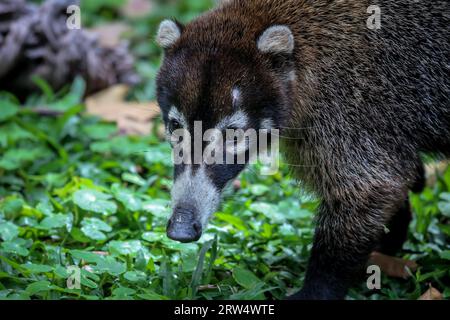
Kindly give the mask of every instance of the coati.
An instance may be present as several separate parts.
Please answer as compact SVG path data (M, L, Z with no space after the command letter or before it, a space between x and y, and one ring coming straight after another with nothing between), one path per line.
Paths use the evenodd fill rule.
M450 1L365 0L229 0L185 26L169 19L161 23L156 41L164 48L164 58L157 80L157 97L169 135L175 130L182 128L191 132L195 121L201 121L203 128L279 129L284 139L282 151L288 163L293 164L293 174L321 199L313 246L303 288L293 299L344 299L348 289L363 271L370 252L376 248L392 254L402 246L410 217L408 191L420 188L423 172L420 153L431 153L450 157L449 52L449 27ZM173 214L168 224L167 233L170 238L184 242L197 241L211 214L218 208L222 189L244 169L245 165L207 164L177 164L174 169ZM380 28L369 27L370 5L379 8ZM385 235L384 229L392 221L391 234Z

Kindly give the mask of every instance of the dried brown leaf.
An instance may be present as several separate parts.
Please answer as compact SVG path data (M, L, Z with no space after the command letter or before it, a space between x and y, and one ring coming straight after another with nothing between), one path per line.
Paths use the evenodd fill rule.
M153 6L152 2L149 0L128 0L121 10L124 16L131 18L138 18L147 16L151 11Z
M121 36L125 33L131 30L131 29L127 24L118 22L119 23L115 23L105 24L89 30L95 34L100 45L107 48L113 48L119 45L121 41Z
M151 133L152 127L152 120L159 115L160 111L156 103L154 102L145 103L131 102L126 101L125 98L129 90L128 86L122 85L117 85L91 96L86 99L86 106L88 114L95 115L107 121L116 122L121 133L126 134L147 135Z
M443 296L441 292L434 288L430 285L429 289L418 298L418 300L443 300Z
M450 162L445 160L442 161L436 162L435 162L425 165L426 178L428 187L429 186L434 186L437 182L438 177L444 174L450 164Z

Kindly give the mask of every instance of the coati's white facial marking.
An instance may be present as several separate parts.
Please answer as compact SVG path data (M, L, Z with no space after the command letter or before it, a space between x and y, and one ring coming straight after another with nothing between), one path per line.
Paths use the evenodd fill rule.
M273 120L269 118L264 118L266 119L261 120L260 127L262 129L268 130L269 131L275 127Z
M288 74L288 81L289 81L293 82L297 80L297 76L295 71L290 71Z
M177 24L173 21L169 20L164 20L160 25L158 31L156 39L157 42L162 48L167 49L173 46L178 39L179 39L181 35L181 31Z
M169 123L171 121L175 121L179 123L183 128L187 130L188 128L188 124L184 115L174 106L173 105L169 111L168 116ZM178 142L178 140L176 141L172 141L172 132L170 132L170 130L169 126L166 126L166 130L165 132L166 136L166 140L172 144Z
M229 128L242 129L246 127L248 125L249 121L248 115L244 112L244 111L240 110L231 115L224 118L216 125L216 129L221 130L223 130Z
M168 116L169 121L174 121L174 120L181 124L183 127L187 129L188 127L186 119L182 113L174 106L173 105L169 111Z
M271 53L278 54L276 53L292 54L294 49L295 43L294 37L289 27L285 26L277 25L269 28L261 35L257 42L257 46L260 51L264 53Z
M207 174L203 164L200 168L193 173L191 167L187 166L182 174L180 174L174 183L172 190L172 202L173 208L182 203L189 203L195 207L198 220L201 222L203 229L205 229L207 225L209 217L217 210L220 202L220 193Z
M241 93L240 89L236 88L233 88L232 93L232 103L233 107L234 107L238 106L241 102Z

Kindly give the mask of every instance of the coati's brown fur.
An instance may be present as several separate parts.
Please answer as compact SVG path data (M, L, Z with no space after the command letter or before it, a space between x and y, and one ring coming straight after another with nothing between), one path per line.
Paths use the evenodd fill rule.
M158 80L158 98L165 117L170 104L177 104L190 121L201 120L211 126L233 109L230 91L238 84L243 88L243 106L257 128L261 119L269 117L286 138L284 153L297 178L302 181L323 200L318 212L315 238L304 286L296 298L330 299L343 298L353 281L362 271L370 252L380 244L385 251L393 253L389 246L401 247L402 241L395 240L397 234L404 239L408 225L394 220L396 215L410 219L408 191L420 188L423 171L419 153L428 152L450 156L449 51L450 30L449 23L450 5L448 1L384 1L345 0L335 1L313 0L231 0L185 26L178 25L182 34L173 45L166 48L164 61ZM257 42L265 30L275 25L288 26L294 36L294 53L266 54L257 48ZM371 14L366 11L371 4L381 8L381 30L368 29L367 20ZM384 228L392 220L395 226L390 236L393 240L383 240Z

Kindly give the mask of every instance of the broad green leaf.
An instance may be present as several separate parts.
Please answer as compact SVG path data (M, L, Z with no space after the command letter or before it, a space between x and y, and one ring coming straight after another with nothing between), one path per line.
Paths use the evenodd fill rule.
M48 216L52 216L54 212L54 210L53 206L49 203L40 202L36 207L37 210L41 212L45 215Z
M448 201L446 202L450 202L450 193L448 192L444 192L440 194L440 198L443 200Z
M130 299L135 293L136 295L136 290L130 288L124 287L119 287L115 289L114 289L112 293L114 298L117 299Z
M441 251L440 256L441 258L446 260L450 260L450 250L446 250L442 252Z
M22 264L22 266L32 273L45 273L53 271L53 267L52 267L48 265L36 264L32 263L28 263L26 264Z
M82 243L86 243L90 242L90 238L87 237L79 228L73 227L70 233L74 240Z
M114 253L124 255L136 255L139 251L143 249L143 247L140 241L138 240L131 240L129 241L113 241L109 242L108 246L111 253Z
M76 191L73 196L74 203L84 210L92 212L99 213L107 215L116 213L117 205L112 201L108 201L112 197L104 193L99 192L95 190L84 189Z
M100 277L95 274L88 271L84 269L81 269L80 275L81 277L81 285L89 288L94 289L98 288L98 282L100 282Z
M28 164L41 159L46 158L50 158L54 154L45 147L40 146L32 149L10 149L5 152L0 158L0 168L11 171L24 167Z
M101 260L101 256L98 254L92 252L79 250L70 250L70 254L76 259L84 260L85 262L90 263L95 263Z
M26 287L26 291L31 295L42 292L46 292L52 290L52 286L50 282L45 280L41 280L43 281L38 281L31 284Z
M250 186L250 192L255 196L261 196L268 192L270 189L268 186L260 184L255 184Z
M92 268L95 272L102 273L108 273L114 276L117 276L125 272L126 272L126 266L124 263L117 261L114 257L110 256L97 254L92 252L77 250L71 250L71 255L75 258L84 260L87 263L92 264Z
M147 149L148 149L148 145L142 141L134 141L125 137L122 136L115 139L113 139L113 153L119 156L136 156L140 154L142 155L145 154Z
M10 294L7 296L7 300L31 300L30 296L27 292L23 291L19 292L14 292Z
M0 211L2 211L8 216L14 216L20 213L25 203L22 199L13 197L9 197L0 202Z
M240 218L236 216L230 214L222 213L216 213L215 216L218 219L226 222L230 224L239 230L247 232L248 230L247 226L246 226L244 221Z
M156 148L153 148L149 150L146 150L145 154L145 158L148 163L151 164L157 164L159 163L164 165L168 167L170 167L173 165L170 146L167 144L168 145L163 144Z
M15 123L8 123L0 125L0 147L7 148L8 144L13 145L19 141L24 140L30 140L35 141L37 138L29 132L25 130Z
M278 205L278 212L282 215L287 219L291 220L304 219L309 219L312 217L313 213L309 210L301 209L300 204L299 202L287 201L281 201Z
M442 214L448 217L450 217L450 202L439 202L438 205L439 210L443 213Z
M117 128L115 125L103 123L97 123L99 124L87 125L82 128L83 133L88 137L94 140L104 140L109 138L116 133L117 133Z
M19 235L19 228L13 223L9 221L5 221L7 222L0 222L0 238L1 238L5 241L9 241L13 239Z
M57 265L54 270L54 272L57 277L65 279L68 278L70 274L69 273L66 267L60 266L62 265Z
M16 254L22 256L26 256L30 253L26 246L27 245L27 241L21 238L17 238L12 240L1 243L1 246L3 250L9 253Z
M166 236L163 241L164 247L171 250L180 251L185 251L183 252L190 251L197 251L198 249L198 245L194 243L181 243L170 239Z
M143 203L142 209L146 212L148 212L152 214L157 217L166 218L168 218L171 212L170 204L168 201L164 200L156 199L158 200L148 201Z
M237 268L234 268L232 273L235 280L238 284L247 289L250 289L254 287L262 281L252 272L246 269L239 267L235 267Z
M143 178L136 174L127 173L123 173L121 178L122 178L123 181L131 183L139 186L142 187L146 185L146 181Z
M285 221L286 217L283 216L279 211L278 207L275 205L269 203L261 202L256 202L251 204L250 203L249 209L255 212L257 212L263 214L270 219L275 223L279 223Z
M0 122L2 122L11 118L16 115L19 111L19 107L11 102L6 100L0 100Z
M108 232L112 231L112 228L108 224L97 218L84 218L82 222L81 223L82 226L81 231L88 237L94 240L106 240L106 235L102 232Z
M129 271L124 274L124 278L129 281L132 282L141 282L146 281L147 277L147 276L144 272L140 271Z
M153 242L163 241L163 239L167 236L163 233L149 232L144 232L146 233L142 234L142 239L144 240L152 243Z
M68 223L69 224L71 220L69 215L64 214L55 214L45 218L40 222L39 227L40 228L48 230L65 227Z
M119 262L113 257L109 256L103 256L97 263L93 268L96 272L103 273L105 272L113 276L117 276L126 272L126 267L125 263Z
M142 203L140 199L134 194L130 191L126 189L122 188L117 184L116 184L112 186L112 191L113 193L115 198L123 204L129 211L133 212L140 211L142 208Z

